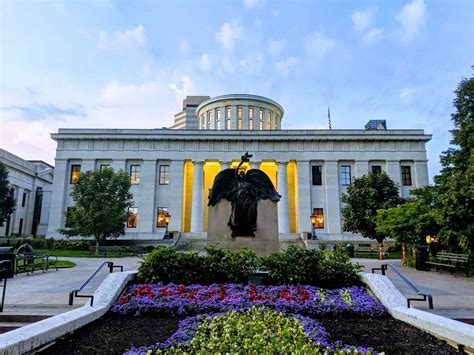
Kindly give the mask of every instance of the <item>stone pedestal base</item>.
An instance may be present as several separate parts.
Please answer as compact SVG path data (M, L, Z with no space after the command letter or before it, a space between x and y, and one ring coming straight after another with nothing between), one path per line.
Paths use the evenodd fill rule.
M258 202L257 209L257 229L255 232L255 237L242 236L232 237L232 230L227 226L231 212L231 204L226 200L221 200L214 206L209 207L208 220L208 229L207 238L209 243L218 243L218 247L224 249L233 249L238 250L246 248L253 249L258 256L266 256L279 251L278 216L277 203L267 200L262 200Z

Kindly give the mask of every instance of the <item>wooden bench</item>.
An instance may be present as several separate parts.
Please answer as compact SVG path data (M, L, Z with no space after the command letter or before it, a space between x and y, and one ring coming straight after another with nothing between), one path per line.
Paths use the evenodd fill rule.
M377 244L364 243L360 243L356 245L355 250L355 254L359 254L373 256L378 256L379 254L379 245ZM388 256L388 246L383 246L382 251L383 249L384 256Z
M428 266L427 270L429 270L431 266L435 267L436 271L440 271L442 269L449 269L451 273L453 273L459 270L465 272L469 278L469 264L470 254L462 254L443 252L439 252L435 258L431 261L427 261L426 264Z
M120 254L117 256L121 256L127 254L123 249L121 246L99 246L98 254L96 254L96 247L94 246L90 246L89 249L89 254L90 256L95 255L100 255L107 256L107 253L116 253Z

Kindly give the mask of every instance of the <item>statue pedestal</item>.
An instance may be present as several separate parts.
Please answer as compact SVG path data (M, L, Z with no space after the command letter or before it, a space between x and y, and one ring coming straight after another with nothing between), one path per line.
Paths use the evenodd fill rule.
M229 201L222 199L214 206L209 206L208 215L208 226L207 239L209 243L218 243L217 247L224 249L233 249L237 250L245 248L251 249L259 256L266 256L279 251L278 216L277 203L270 200L259 200L257 207L257 229L254 233L256 237L242 236L232 237L232 230L227 226L231 212L231 204Z

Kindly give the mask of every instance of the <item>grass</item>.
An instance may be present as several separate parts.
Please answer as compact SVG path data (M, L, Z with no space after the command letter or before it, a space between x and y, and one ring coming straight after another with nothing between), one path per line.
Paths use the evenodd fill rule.
M86 257L90 258L99 257L103 258L104 257L121 257L132 256L132 253L122 252L107 252L106 255L103 252L96 256L95 253L88 250L78 250L56 249L35 249L35 252L47 253L52 256L65 257Z
M385 259L402 259L402 251L390 251L385 257ZM360 258L378 259L378 254L374 253L373 254L363 253L359 253L355 252L355 257Z

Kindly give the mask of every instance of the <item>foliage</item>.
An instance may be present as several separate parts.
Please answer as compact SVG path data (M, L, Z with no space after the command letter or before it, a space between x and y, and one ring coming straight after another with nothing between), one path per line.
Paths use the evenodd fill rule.
M369 353L374 349L344 345L339 341L332 342L326 329L317 322L310 318L297 315L287 315L260 307L255 306L250 309L243 311L212 314L189 317L180 322L178 330L167 341L147 347L133 348L125 355L143 354L151 350L156 354L171 353L175 354L190 353L250 353L254 354L289 353L319 354L326 353Z
M14 212L15 208L15 204L16 202L13 195L14 191L13 188L10 187L8 177L8 172L5 165L0 161L0 226L3 226L3 222Z
M352 263L348 256L340 247L332 251L326 250L309 250L294 246L290 246L287 250L276 253L262 259L262 264L263 268L269 271L269 283L278 285L281 284L296 284L294 283L313 285L332 288L358 284L359 280L357 274L360 269L358 265Z
M345 204L341 211L343 219L343 229L350 232L359 233L368 238L376 240L381 244L386 236L382 233L376 231L376 220L377 210L395 207L404 200L399 196L399 189L395 182L384 172L379 173L370 173L354 179L353 183L347 187L347 194L343 194L341 200Z
M269 272L269 282L273 284L293 284L298 283L316 285L323 287L338 287L359 284L358 276L359 266L351 263L349 258L340 248L333 251L319 250L308 250L297 247L291 246L285 251L261 258L257 258L252 250L245 249L241 251L219 250L213 246L207 247L207 256L200 256L196 253L190 253L178 252L162 245L154 250L144 258L139 268L138 278L142 281L148 283L162 282L166 283L171 282L186 284L197 283L203 284L222 283L247 283L247 277L261 267Z
M451 117L454 125L451 144L455 146L442 153L441 159L442 169L439 175L434 178L439 194L438 206L443 220L443 228L440 234L442 242L450 249L454 251L469 250L474 250L474 128L474 77L461 80L455 92L456 96L453 103L456 111Z
M84 238L94 237L96 244L96 252L98 252L99 246L102 243L108 238L113 237L118 237L125 234L125 226L128 216L127 209L133 205L132 199L132 195L129 191L131 185L129 176L121 170L115 173L110 167L93 171L87 171L80 174L72 189L71 196L74 201L74 206L68 209L65 215L66 217L65 228L58 231L67 236L80 236Z
M434 187L427 186L419 189L415 189L411 191L415 198L411 199L406 203L390 208L377 211L376 226L377 232L394 239L401 243L416 245L423 243L427 235L436 236L441 228L441 218L434 204L435 200L434 191Z
M140 314L150 312L163 315L193 315L199 313L206 313L232 311L248 309L255 305L260 305L286 313L293 313L316 317L382 317L386 315L384 307L375 299L368 295L364 287L343 288L330 290L306 285L284 286L261 286L237 284L220 284L204 285L196 284L187 286L172 284L160 284L145 284L133 285L119 299L111 311L122 314Z

